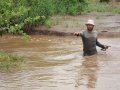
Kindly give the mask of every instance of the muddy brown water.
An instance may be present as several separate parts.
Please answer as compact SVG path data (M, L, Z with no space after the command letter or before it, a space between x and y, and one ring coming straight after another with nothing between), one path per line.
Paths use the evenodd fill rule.
M100 38L99 41L103 43L111 46L108 50L104 52L97 48L98 49L98 53L99 54L88 57L83 57L82 54L82 42L80 38L70 36L72 37L45 36L40 35L38 36L31 36L31 37L30 41L26 42L25 42L18 37L3 37L0 41L0 49L6 51L10 53L15 54L26 57L27 59L23 66L18 70L7 72L8 71L0 71L0 90L69 90L120 90L120 42L120 38Z

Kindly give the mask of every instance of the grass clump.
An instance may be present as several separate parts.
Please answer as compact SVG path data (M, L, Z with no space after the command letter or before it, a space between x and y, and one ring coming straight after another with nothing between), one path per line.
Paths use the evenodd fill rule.
M7 69L12 68L16 68L20 66L24 60L23 57L12 55L7 53L3 51L0 51L0 68L6 68Z

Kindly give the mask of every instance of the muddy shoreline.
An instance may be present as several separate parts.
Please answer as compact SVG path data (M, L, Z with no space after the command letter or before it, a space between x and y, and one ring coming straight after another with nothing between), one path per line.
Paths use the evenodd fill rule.
M70 32L72 33L61 32L55 31L50 30L52 31L48 30L39 30L41 31L36 31L30 34L31 35L48 35L61 36L74 36L74 33ZM118 37L119 39L120 35L120 32L105 32L107 31L103 32L105 31L101 32L97 35L101 38L117 38Z
M48 35L61 36L74 36L74 33L72 32L62 32L51 30L41 30L37 31L37 30L33 32L29 35ZM102 38L103 37L104 38L105 37L109 37L107 38L112 37L114 38L115 37L120 37L120 32L110 32L106 31L102 31L100 32L99 32L98 36Z
M58 23L49 27L50 28L43 26L38 26L33 29L33 32L30 33L30 35L40 35L38 34L47 35L64 36L73 36L73 33L76 32L80 32L81 30L85 30L86 28L85 24L88 19L93 19L95 21L95 25L96 24L94 29L99 33L99 37L120 37L120 14L115 14L107 12L105 13L100 13L94 12L90 13L76 16L67 16L69 15L63 16L54 16L50 18L53 20L53 23L59 22Z

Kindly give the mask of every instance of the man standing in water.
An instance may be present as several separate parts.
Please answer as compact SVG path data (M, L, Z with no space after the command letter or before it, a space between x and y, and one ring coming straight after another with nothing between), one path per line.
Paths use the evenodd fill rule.
M108 47L108 46L101 44L97 39L97 32L93 30L93 29L95 25L93 20L88 20L87 24L86 22L87 30L85 30L80 33L76 33L73 35L80 36L82 37L83 47L83 53L84 51L83 55L85 56L89 56L92 55L97 54L97 51L96 46L101 47L103 51L104 49L105 51Z

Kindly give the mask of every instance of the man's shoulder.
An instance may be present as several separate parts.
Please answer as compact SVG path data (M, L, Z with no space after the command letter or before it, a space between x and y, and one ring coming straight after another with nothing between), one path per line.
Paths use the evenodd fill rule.
M93 33L99 33L95 30L93 30Z
M98 35L100 33L96 31L96 30L94 31L93 32L93 33Z
M86 32L86 30L81 30L80 34L81 33Z
M85 30L81 30L80 33L82 37L83 35L86 31L87 30Z
M89 33L88 32L87 30L81 30L80 34L81 32L81 34L85 33ZM95 30L94 29L91 33L97 34L99 33Z

